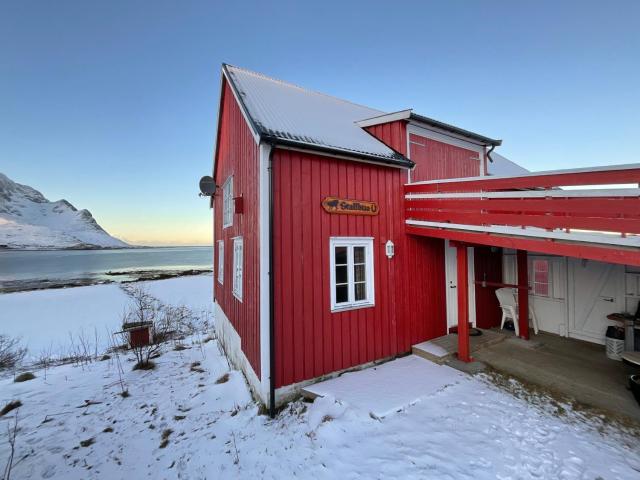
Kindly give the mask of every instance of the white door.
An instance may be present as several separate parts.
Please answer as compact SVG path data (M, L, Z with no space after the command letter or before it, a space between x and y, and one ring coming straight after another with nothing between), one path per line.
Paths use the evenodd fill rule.
M447 330L452 327L458 325L457 283L457 248L449 245L449 240L445 240L445 271L446 293L447 317ZM474 250L472 246L467 249L468 255L468 271L469 277L468 281L469 289L469 318L473 326L476 327L475 290Z
M597 343L604 344L607 325L617 324L605 318L607 314L624 311L624 266L593 261L569 258L569 280L568 285L570 290L569 301L569 336Z

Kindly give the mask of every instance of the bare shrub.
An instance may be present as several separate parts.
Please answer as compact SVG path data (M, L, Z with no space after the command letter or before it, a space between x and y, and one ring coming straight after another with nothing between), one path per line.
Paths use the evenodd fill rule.
M4 480L10 480L12 469L14 465L14 461L16 441L18 429L18 411L16 411L13 424L7 426L7 436L10 449L9 457L5 466L3 477Z
M21 340L18 338L11 338L5 334L0 334L0 370L14 368L18 366L22 361L27 353L27 349L21 345Z

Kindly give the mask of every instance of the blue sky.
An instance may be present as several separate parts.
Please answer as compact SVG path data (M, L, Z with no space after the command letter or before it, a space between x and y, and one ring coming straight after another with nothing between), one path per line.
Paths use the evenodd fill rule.
M80 208L88 208L107 230L130 241L146 244L206 244L210 238L210 213L205 199L197 198L197 180L211 171L221 63L227 62L390 112L410 107L425 115L504 140L499 152L533 170L638 162L635 144L640 134L640 2L463 1L433 2L246 2L82 1L38 2L5 0L0 6L0 171L17 181L35 186L53 201L64 197Z

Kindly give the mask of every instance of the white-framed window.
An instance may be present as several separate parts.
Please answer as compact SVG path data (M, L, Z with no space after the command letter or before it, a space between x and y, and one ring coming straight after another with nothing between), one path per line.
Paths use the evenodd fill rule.
M223 228L225 228L233 225L234 204L233 195L233 177L231 174L227 179L223 185Z
M373 238L367 237L330 237L330 275L331 311L337 311L374 305L374 283Z
M217 279L220 284L224 283L224 240L218 240L218 264Z
M235 237L233 240L233 294L238 300L242 300L243 290L243 237Z
M547 297L551 297L551 281L550 262L545 259L533 259L531 265L531 273L532 277L530 281L533 295Z

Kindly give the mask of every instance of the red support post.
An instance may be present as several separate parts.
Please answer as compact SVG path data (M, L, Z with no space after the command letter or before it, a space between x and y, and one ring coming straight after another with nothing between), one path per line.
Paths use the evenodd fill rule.
M519 288L518 289L518 307L519 327L520 337L526 340L529 339L529 303L528 274L528 269L527 250L517 250L517 275Z
M471 362L470 350L469 327L468 272L468 263L467 246L464 244L456 244L457 254L457 284L458 306L458 359L464 362Z

